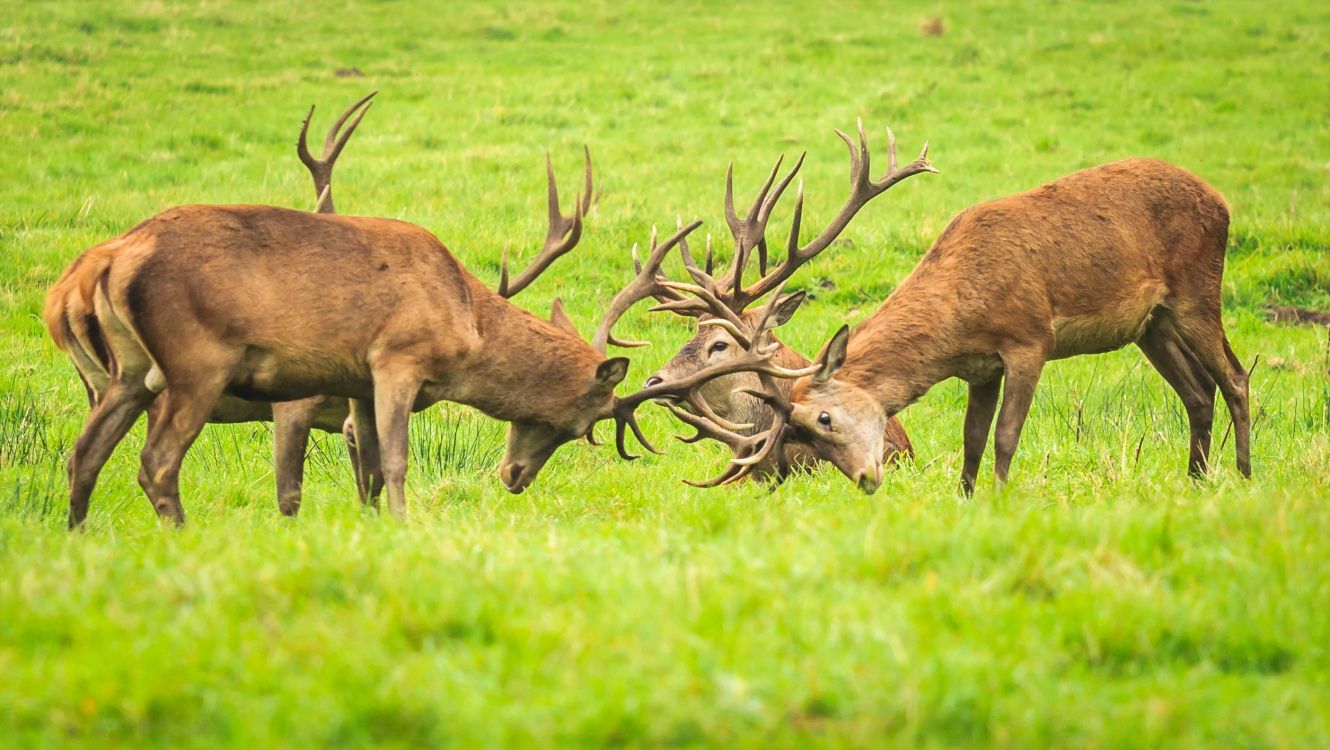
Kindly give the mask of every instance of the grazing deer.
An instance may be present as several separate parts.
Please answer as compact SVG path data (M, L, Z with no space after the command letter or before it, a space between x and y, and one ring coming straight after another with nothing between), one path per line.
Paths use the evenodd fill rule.
M357 486L363 500L368 501L373 491L369 477L361 478L360 465L346 421L349 413L346 399L322 396L282 403L250 401L228 395L221 398L207 421L214 423L274 422L274 458L279 507L284 514L294 515L299 509L305 451L310 429L348 434L348 450L357 473ZM93 304L94 286L116 257L119 244L108 243L89 250L73 262L48 292L43 313L48 330L58 347L70 356L87 392L90 407L95 408L108 387L115 364ZM307 149L307 132L314 110L313 106L302 123L296 150L313 178L319 213L334 213L330 180L335 162L370 107L374 91L346 109L327 132L322 158L315 159Z
M742 277L742 267L756 250L760 276L768 276L768 250L764 231L772 208L803 163L803 156L773 194L771 190L780 166L779 160L747 215L740 218L734 204L732 165L726 177L725 211L735 250L730 274L718 282L711 277L711 254L708 246L706 270L699 276L695 265L690 271L695 279L703 281L725 308L751 328L756 320L744 309L773 286L773 280L736 295L732 282ZM660 308L698 319L698 331L665 366L646 380L647 388L696 373L709 364L731 360L741 348L733 333L717 323L726 319L694 303L677 290L669 289L665 276L655 275L656 285L648 292L661 303ZM820 235L796 252L774 283L788 279L795 269L829 247L866 203L906 177L935 170L927 161L927 144L917 161L907 167L889 184L873 184L866 179L868 159L856 160L855 145L839 130L850 149L852 193L840 213ZM732 432L747 437L768 431L773 421L772 409L748 391L760 388L756 374L740 372L708 382L698 391L703 402L710 407L710 415L748 426ZM814 465L819 459L803 445L787 444L782 457L770 456L752 467L750 474L761 480L785 478L782 467ZM889 464L913 453L912 445L897 417L888 418L883 434L883 458ZM772 356L775 363L790 370L808 366L810 360L772 337L777 346ZM798 291L783 298L774 309L773 325L778 326L789 320L806 296ZM787 396L793 382L778 378L775 387ZM895 165L895 136L890 136L890 161ZM703 435L721 440L724 433ZM686 243L680 243L681 252L687 252ZM802 187L798 199L802 210ZM860 141L866 155L866 141Z
M949 376L970 383L964 430L963 491L971 494L995 411L995 477L1004 482L1042 370L1047 360L1111 351L1134 342L1182 400L1190 422L1189 473L1201 476L1207 469L1216 386L1223 395L1234 423L1236 463L1241 475L1250 477L1248 375L1229 346L1221 320L1221 288L1229 215L1223 196L1191 173L1156 159L1130 159L1083 170L1025 193L981 204L958 214L911 273L874 314L852 331L842 326L816 359L817 372L795 383L788 399L769 387L760 395L783 416L762 439L765 451L787 440L806 445L871 494L881 483L881 429L886 420Z
M76 444L71 461L71 527L82 523L96 476L114 445L161 391L150 425L138 480L161 516L183 523L177 480L180 460L221 399L227 395L250 401L288 401L326 395L352 399L361 462L380 468L393 512L403 512L407 414L443 399L458 401L513 423L500 475L511 492L522 492L559 444L587 433L597 419L613 417L613 387L626 375L627 359L607 359L579 339L558 305L549 323L506 302L579 242L592 190L589 152L582 195L572 215L561 214L551 168L549 198L550 225L544 248L528 268L510 282L505 258L499 295L466 272L435 237L420 227L393 220L306 213L268 206L187 206L168 210L84 255L116 257L96 277L92 302L113 365L109 382Z

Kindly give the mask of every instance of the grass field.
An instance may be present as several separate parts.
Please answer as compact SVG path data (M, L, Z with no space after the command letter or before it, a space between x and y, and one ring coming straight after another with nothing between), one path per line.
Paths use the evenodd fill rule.
M1330 747L1330 354L1325 331L1266 323L1267 302L1330 309L1330 5L1321 2L901 3L520 3L516 4L61 2L7 4L0 29L0 605L0 747L720 746L724 747ZM186 460L182 483L188 528L163 530L135 483L141 424L106 466L85 533L66 533L63 464L86 410L82 389L38 318L43 292L77 253L174 204L247 201L308 208L314 196L291 147L306 107L317 102L319 134L334 113L372 88L381 94L337 169L338 209L411 220L435 231L474 273L493 280L503 248L528 258L544 234L542 155L547 148L571 188L581 143L591 144L601 193L582 246L516 301L543 314L557 292L585 333L629 271L627 247L683 214L721 235L724 167L734 160L739 196L750 196L776 156L808 150L806 228L828 220L845 195L846 154L832 132L863 118L881 155L889 124L910 157L926 138L941 174L913 178L874 203L798 282L816 293L783 336L811 351L842 321L858 322L891 290L959 209L1127 155L1162 157L1195 171L1225 193L1233 210L1224 319L1241 359L1263 358L1253 377L1253 481L1237 478L1225 409L1217 410L1214 478L1197 484L1185 479L1186 427L1181 405L1135 349L1053 364L1046 372L1007 488L996 489L986 471L973 501L957 496L964 385L946 382L901 415L919 453L870 499L830 469L781 486L693 490L678 481L718 470L723 452L682 446L633 464L581 443L561 449L526 495L506 495L495 474L503 426L446 404L414 417L406 523L360 512L339 440L321 437L312 448L300 519L276 514L267 426L209 426ZM635 357L628 384L639 383L691 334L688 325L640 312L625 320L624 333L656 342ZM670 420L652 412L643 426L664 443Z

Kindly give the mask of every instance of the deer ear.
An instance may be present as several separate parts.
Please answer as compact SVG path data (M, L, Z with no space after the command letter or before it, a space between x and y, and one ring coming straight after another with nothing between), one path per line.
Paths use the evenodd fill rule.
M626 377L628 371L629 361L627 357L614 357L600 363L596 372L597 384L612 389Z
M820 354L816 362L822 368L813 376L816 383L823 383L834 377L844 363L849 335L849 325L843 325L831 339Z
M806 298L805 292L799 291L785 296L778 301L774 314L774 326L782 326L789 321Z
M578 336L578 331L570 318L567 314L560 298L556 297L553 301L551 310L550 321L555 326L573 334Z

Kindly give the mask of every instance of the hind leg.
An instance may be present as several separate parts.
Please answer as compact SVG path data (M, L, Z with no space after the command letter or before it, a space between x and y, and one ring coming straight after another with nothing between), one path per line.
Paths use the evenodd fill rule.
M274 444L274 460L279 510L285 516L294 516L298 513L302 500L303 469L309 436L316 414L322 403L322 398L315 398L272 404Z
M1244 477L1250 477L1250 423L1248 374L1234 355L1224 333L1218 310L1196 312L1185 309L1175 311L1178 336L1200 365L1216 383L1224 398L1232 419L1235 440L1236 466Z
M1136 344L1181 399L1188 416L1190 432L1190 449L1188 472L1193 476L1202 476L1208 470L1208 452L1210 446L1216 384L1181 341L1170 321L1161 317L1150 325Z
M171 383L163 394L165 402L150 426L147 442L141 455L139 482L159 516L171 520L178 526L184 524L184 515L179 496L178 479L180 466L184 456L206 423L229 378L229 371L219 368L209 368L209 374L200 380Z
M966 497L973 494L982 457L992 425L993 418L996 410L1002 382L1001 378L996 377L986 383L970 384L964 423L963 442L963 465L961 483L961 488Z
M156 395L142 386L114 380L98 405L91 412L67 464L70 487L68 525L71 530L78 527L85 521L90 497L101 469L115 448Z
M344 434L349 446L354 446L353 459L356 463L357 493L362 504L377 509L379 504L379 497L384 485L381 464L381 454L377 428L377 422L374 401L365 399L351 399L349 403L350 415L344 426Z

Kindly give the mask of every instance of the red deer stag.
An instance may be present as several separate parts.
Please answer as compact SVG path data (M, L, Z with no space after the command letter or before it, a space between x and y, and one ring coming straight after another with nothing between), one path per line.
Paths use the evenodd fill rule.
M916 161L897 171L894 136L888 128L890 175L876 183L867 178L870 167L866 142L860 125L859 159L853 141L837 130L851 152L851 195L827 229L793 253L783 266L769 274L765 230L773 206L803 164L803 156L772 193L772 187L780 167L779 160L745 217L738 214L734 206L732 166L726 177L725 212L735 249L730 273L718 281L711 277L711 253L708 245L706 271L700 269L688 259L686 243L679 248L689 262L691 275L706 288L727 311L723 315L669 287L667 278L657 275L658 284L649 293L662 303L658 308L698 318L698 331L663 368L649 377L644 385L649 387L691 375L708 365L732 359L739 352L739 343L723 323L736 316L752 327L754 315L744 309L833 243L862 207L898 182L916 174L936 171L927 160L927 143ZM770 430L774 415L761 399L747 393L760 385L755 374L741 372L708 382L698 392L709 411L701 413L714 421L717 416L748 427L717 434L700 433L704 436L724 440L729 433L748 437ZM805 446L790 443L779 458L773 455L751 467L751 476L764 480L783 480L785 466L810 466L818 460ZM891 464L914 450L898 418L888 418L883 434L883 458ZM810 360L772 337L777 346L772 356L774 363L787 368L807 367ZM774 325L786 323L805 298L802 291L785 296L776 306ZM760 280L746 290L735 293L734 279L742 280L743 266L749 261L756 250ZM774 382L782 394L788 395L792 381L781 379ZM802 213L802 190L800 186L795 222Z
M952 376L968 381L969 397L964 426L963 491L971 494L995 411L995 477L1004 482L1043 367L1048 360L1111 351L1134 342L1182 400L1190 422L1190 474L1207 472L1216 385L1223 395L1233 420L1237 469L1250 477L1248 375L1229 346L1221 320L1221 289L1229 215L1223 196L1190 172L1154 159L1130 159L1083 170L1025 193L981 204L959 213L909 275L874 314L855 329L841 328L817 357L818 372L796 383L788 398L768 387L761 396L784 416L762 439L764 451L787 440L806 445L871 494L881 483L881 431L885 420L922 396L933 385Z
M71 461L70 526L81 524L100 468L116 443L161 391L143 453L139 479L159 515L183 523L177 483L180 460L224 395L255 401L288 401L322 394L352 399L357 423L375 426L357 433L362 463L380 467L393 512L403 512L407 415L443 398L474 406L513 425L500 475L511 492L522 492L559 444L588 432L595 420L612 416L613 389L626 372L626 358L606 359L575 336L556 307L553 324L516 308L465 271L435 236L416 226L394 220L307 213L269 206L185 206L164 212L90 252L93 258L114 252L115 260L96 275L92 301L113 366L108 384L76 444ZM544 248L531 266L502 288L514 295L578 242L591 196L591 171L588 153L583 194L572 216L561 215L551 172L549 203L551 224Z
M94 285L114 260L119 244L105 243L86 252L71 264L48 293L43 313L47 328L57 346L70 356L87 392L90 406L96 408L110 382L114 365L101 322L97 320L93 303ZM279 506L284 514L293 515L299 508L305 448L311 428L341 434L349 412L345 399L322 396L275 404L222 396L208 420L214 423L233 423L271 420L274 424L274 457ZM313 178L319 213L333 213L331 182L334 163L371 106L374 91L346 109L328 130L321 159L310 156L305 140L314 107L302 123L297 149ZM356 452L348 441L353 466L357 467L357 484L366 500L368 488L360 478Z

